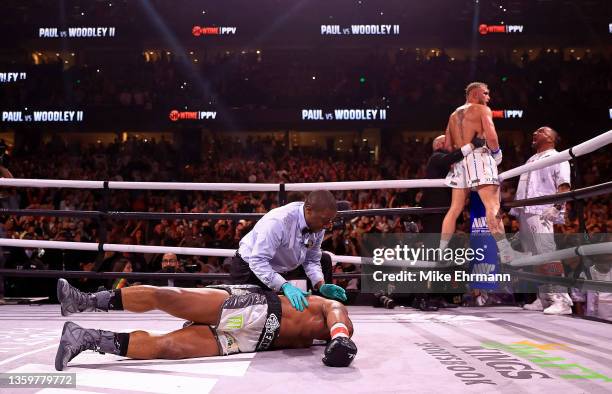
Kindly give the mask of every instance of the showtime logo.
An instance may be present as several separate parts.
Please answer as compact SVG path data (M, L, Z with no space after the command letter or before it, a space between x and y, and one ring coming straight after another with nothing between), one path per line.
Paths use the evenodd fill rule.
M193 36L198 37L204 35L231 35L236 34L237 27L202 27L197 25L192 27L192 32Z
M181 120L207 120L216 118L216 111L183 111L183 112L176 110L172 110L169 115L170 120L174 122Z
M513 118L517 118L519 119L523 117L524 111L522 110L492 110L492 117L495 118L500 118L504 119Z
M504 33L508 34L511 33L523 33L524 25L491 25L481 24L479 27L479 32L481 35L485 35L489 33Z

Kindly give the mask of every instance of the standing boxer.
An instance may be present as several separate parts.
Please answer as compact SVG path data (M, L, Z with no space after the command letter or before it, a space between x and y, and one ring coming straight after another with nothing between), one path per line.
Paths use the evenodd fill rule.
M497 244L501 261L506 263L518 257L518 253L514 251L506 237L500 209L500 186L497 167L502 162L502 152L500 148L497 134L492 118L492 111L487 105L490 99L488 86L481 82L472 82L466 88L466 103L455 110L450 116L446 132L446 139L445 148L450 151L470 142L475 137L486 139L486 146L476 149L459 162L454 164L446 179L446 185L452 188L452 198L451 205L442 224L440 247L442 251L447 248L451 237L454 233L458 216L462 213L471 188L476 188L486 210L486 221L489 231L495 239Z

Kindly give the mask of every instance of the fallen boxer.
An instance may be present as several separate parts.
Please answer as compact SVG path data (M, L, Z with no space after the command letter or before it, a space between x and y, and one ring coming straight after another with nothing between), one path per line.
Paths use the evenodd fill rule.
M62 371L72 359L85 350L114 354L135 359L179 359L205 357L278 349L310 347L315 339L328 341L322 361L326 366L341 367L349 366L358 351L351 338L353 327L346 308L340 302L316 296L309 296L309 306L301 312L295 309L287 298L253 285L225 285L202 288L189 288L134 286L110 291L106 290L95 293L84 293L73 287L64 279L59 279L57 287L62 315L100 310L125 310L138 313L159 309L173 316L193 322L181 329L162 335L154 335L144 331L120 333L94 329L86 329L72 322L65 322L55 362L56 369Z

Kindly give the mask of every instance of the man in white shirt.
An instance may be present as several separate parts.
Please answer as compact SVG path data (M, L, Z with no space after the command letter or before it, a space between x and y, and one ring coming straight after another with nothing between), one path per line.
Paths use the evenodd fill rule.
M297 288L287 281L282 275L302 266L314 289L324 297L346 301L345 289L325 282L321 266L321 245L325 232L324 227L330 223L337 213L337 204L333 195L328 191L318 190L310 193L304 202L293 202L270 211L259 220L251 231L242 238L237 254L232 260L231 273L234 284L254 284L276 291L282 291L296 309L302 311L308 306L307 293Z
M551 252L556 250L553 224L564 224L565 204L562 204L548 204L520 207L511 209L510 214L519 219L519 237L524 251L535 255ZM518 200L555 194L570 191L570 167L567 161L536 170L521 174L515 198ZM528 310L542 310L547 314L571 314L572 303L566 288L550 285L541 285L538 290L538 297L534 303L523 306ZM558 153L555 148L559 141L558 133L554 129L545 126L539 128L533 133L532 146L537 152L526 163L530 163ZM535 268L536 272L551 276L564 276L563 267L560 261L543 264Z

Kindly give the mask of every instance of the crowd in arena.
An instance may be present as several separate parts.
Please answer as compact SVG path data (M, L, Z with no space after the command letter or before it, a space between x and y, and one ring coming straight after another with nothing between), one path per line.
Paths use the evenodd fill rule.
M148 181L221 182L290 182L339 181L424 178L426 160L431 152L431 141L414 139L396 147L402 155L383 155L384 159L376 163L371 155L363 155L356 144L351 158L319 149L296 148L287 151L284 139L264 138L233 139L228 137L215 137L208 140L205 160L184 165L179 163L180 153L170 141L140 140L131 138L124 142L83 146L56 138L32 151L15 151L8 165L14 176L19 178ZM245 220L112 220L105 223L106 242L145 245L234 248L255 223ZM278 193L143 191L112 190L107 208L111 211L244 213L264 213L278 206ZM149 255L107 252L103 259L96 259L96 253L86 252L9 248L5 264L6 268L84 270L130 272L157 272L161 270L161 255ZM1 221L2 237L25 239L94 242L100 241L101 229L97 220L80 218L17 216L4 215ZM75 189L4 188L1 203L4 209L26 209L101 210L102 197L99 191ZM406 232L410 222L420 225L419 216L406 217L357 217L327 231L323 249L339 255L361 255L363 235L369 233ZM335 192L336 199L349 201L352 209L420 206L421 191L414 189ZM604 198L587 199L584 209L587 231L591 233L612 232L612 222L609 218L610 202ZM598 184L610 171L611 158L602 150L578 161L583 186ZM228 261L217 257L180 256L179 271L210 273L229 272ZM508 169L523 163L531 154L529 145L506 149L502 169ZM576 233L579 229L576 204L569 202L566 224L558 227L557 232ZM517 179L503 183L502 200L513 200ZM506 232L516 232L519 226L514 218L504 213ZM467 207L456 231L468 233L469 213ZM335 272L356 271L356 266L337 264ZM289 200L300 200L305 196L289 194ZM343 281L344 286L356 287L358 283Z

